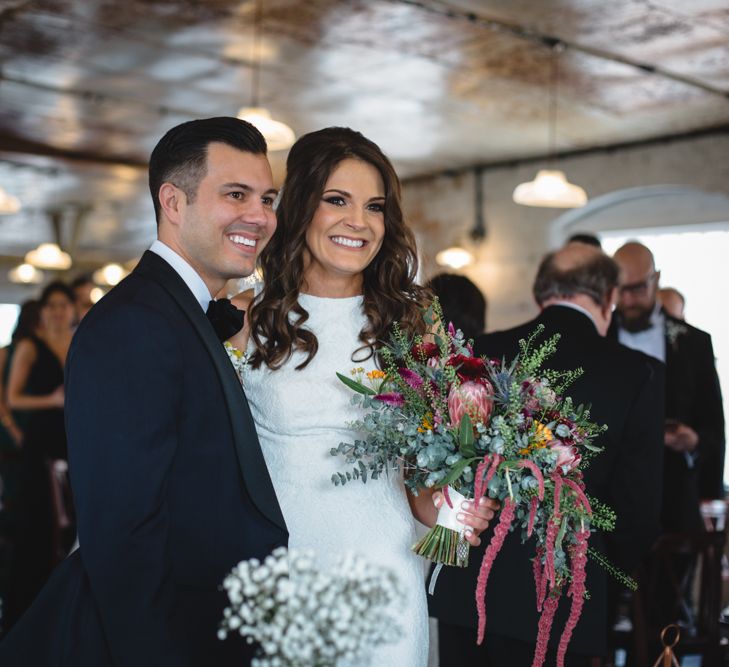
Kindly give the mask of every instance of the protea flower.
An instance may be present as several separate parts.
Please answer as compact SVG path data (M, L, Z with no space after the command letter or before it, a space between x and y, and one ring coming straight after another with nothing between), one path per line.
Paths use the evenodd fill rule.
M448 406L451 425L455 428L459 427L464 414L468 414L473 424L480 423L487 424L493 408L493 386L486 380L481 380L477 382L473 381L465 382L457 386L453 386L448 397Z

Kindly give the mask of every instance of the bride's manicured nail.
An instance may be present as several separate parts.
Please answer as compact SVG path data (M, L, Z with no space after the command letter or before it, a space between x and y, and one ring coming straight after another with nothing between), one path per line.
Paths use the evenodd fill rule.
M467 529L465 532L465 536L467 537L471 537L473 536L473 532L471 529Z
M470 509L471 505L470 504L468 501L464 501L461 505L462 509L466 510Z
M457 516L457 520L462 522L465 518L465 515L462 513L458 513Z

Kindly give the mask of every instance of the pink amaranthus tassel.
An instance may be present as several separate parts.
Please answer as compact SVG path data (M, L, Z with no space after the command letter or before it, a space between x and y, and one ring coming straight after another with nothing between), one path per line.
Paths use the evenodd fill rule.
M508 533L515 514L515 504L511 498L507 498L501 511L498 524L495 529L493 537L485 552L477 580L476 595L476 601L478 616L478 637L477 641L479 645L483 642L486 624L485 601L485 595L488 578L495 558L503 545L505 538Z
M532 667L542 667L546 657L548 647L548 643L555 614L558 606L561 593L561 587L556 589L552 589L544 604L544 608L541 615L538 626L538 634Z
M587 544L590 533L589 529L576 532L576 544L572 547L571 559L571 583L568 593L572 598L570 614L562 634L558 648L557 663L558 667L563 667L567 649L574 629L579 621L584 601L586 573L585 568L587 560Z
M535 582L536 599L537 607L537 611L541 612L543 600L546 595L546 578L543 571L541 560L544 554L544 549L538 546L533 561L533 571Z

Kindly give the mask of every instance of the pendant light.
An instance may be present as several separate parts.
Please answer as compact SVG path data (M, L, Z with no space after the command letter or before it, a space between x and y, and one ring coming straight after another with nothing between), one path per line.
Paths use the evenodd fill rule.
M25 254L25 262L39 269L60 270L65 270L70 268L72 264L72 260L70 255L62 250L56 243L42 243L37 248Z
M515 203L528 206L562 208L574 208L582 206L587 202L587 196L585 190L579 186L569 182L561 170L552 168L539 170L535 180L519 184L513 192L513 199ZM548 143L548 151L550 167L556 160L556 133L558 98L558 62L559 56L563 50L563 45L559 41L552 46L549 94Z
M42 282L44 278L43 272L37 269L29 263L23 263L8 271L8 278L12 283L21 284L38 284Z
M253 28L253 51L251 81L251 106L240 108L237 117L250 123L258 129L266 140L268 149L273 151L290 149L296 138L292 129L284 123L273 119L270 112L266 108L259 106L259 95L261 60L262 0L256 0Z
M118 284L129 272L121 265L114 263L110 263L93 273L93 281L99 285L114 286Z
M17 213L21 208L21 203L18 198L8 193L0 186L0 215L7 215Z

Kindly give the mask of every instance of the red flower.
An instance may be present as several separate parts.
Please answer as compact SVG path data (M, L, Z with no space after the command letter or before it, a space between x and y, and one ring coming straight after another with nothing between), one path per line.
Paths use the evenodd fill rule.
M463 355L454 355L448 360L447 365L455 367L458 374L462 380L473 379L480 379L484 377L486 372L486 366L484 360L478 357L470 357Z
M439 347L435 343L425 342L413 346L411 353L415 361L424 362L432 358L438 357L440 353Z

